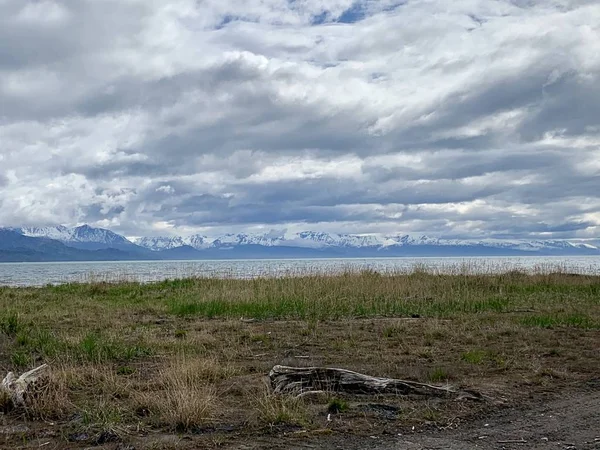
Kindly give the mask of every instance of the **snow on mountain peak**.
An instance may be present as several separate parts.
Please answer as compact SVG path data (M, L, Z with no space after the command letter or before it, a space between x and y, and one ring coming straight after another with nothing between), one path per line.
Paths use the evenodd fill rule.
M84 225L77 227L71 228L60 225L59 226L43 227L25 227L16 229L20 234L30 237L42 237L57 240L66 243L72 242L83 243L97 243L109 245L123 245L132 244L126 238L109 230L100 228L95 228L88 225Z
M13 229L24 236L33 237L43 237L60 241L69 240L71 236L71 232L69 228L61 225L54 227L26 227Z
M141 237L133 240L137 245L153 251L160 251L189 246L197 250L218 249L227 249L243 246L278 247L291 247L311 249L361 249L380 250L419 246L440 247L484 248L526 252L532 254L548 251L555 252L574 251L599 251L599 241L536 240L506 240L496 239L474 240L446 239L424 235L416 236L405 234L390 235L358 234L342 234L317 231L304 231L296 233L278 232L272 230L263 234L231 233L211 238L199 234L186 237L177 236L171 237ZM87 248L103 248L131 246L132 242L110 230L83 225L78 227L71 228L63 226L47 227L24 227L10 229L25 236L49 238L78 247Z
M180 237L171 238L167 237L143 237L132 240L135 244L149 249L155 251L169 250L170 249L181 247L188 244Z

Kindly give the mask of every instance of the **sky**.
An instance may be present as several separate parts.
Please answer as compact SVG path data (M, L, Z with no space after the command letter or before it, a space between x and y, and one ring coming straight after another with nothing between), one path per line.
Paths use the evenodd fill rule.
M346 233L419 234L451 238L599 238L600 229L600 2L594 0L121 0L0 0L0 226L91 224L131 236L188 235L193 233L322 231Z

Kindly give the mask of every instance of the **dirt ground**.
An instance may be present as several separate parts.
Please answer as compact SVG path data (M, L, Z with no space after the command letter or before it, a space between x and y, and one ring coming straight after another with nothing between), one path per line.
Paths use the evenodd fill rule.
M583 450L600 449L600 378L564 387L560 392L535 392L516 405L494 405L471 420L461 420L446 427L426 424L414 427L397 427L392 419L386 422L384 413L372 422L374 430L372 435L357 435L344 431L344 415L323 417L324 427L319 430L308 431L291 427L274 428L271 433L241 436L225 427L220 430L211 430L193 435L156 434L132 435L125 442L111 442L110 433L105 436L106 442L83 448L78 442L68 444L53 432L53 423L35 425L14 422L0 426L0 442L5 442L0 448L29 449L37 448L54 449L84 448L113 450L214 448L251 450L266 449L282 449L413 450L446 449L451 450L474 449L506 450L515 449L556 449ZM14 437L36 434L36 439L27 439L20 445ZM382 404L368 403L374 409L378 406L385 412Z
M456 429L440 429L430 428L402 430L394 435L375 435L368 437L359 437L343 435L334 435L325 437L291 438L281 437L269 441L257 442L242 446L235 445L229 448L260 449L326 449L413 450L446 449L451 450L476 449L569 449L573 450L600 449L600 378L579 386L568 388L564 392L542 394L528 400L518 407L497 409L470 423L457 424Z

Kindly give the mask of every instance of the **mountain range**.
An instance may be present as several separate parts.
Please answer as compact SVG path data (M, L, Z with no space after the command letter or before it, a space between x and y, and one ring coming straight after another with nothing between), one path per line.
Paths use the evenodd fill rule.
M375 235L343 234L309 231L291 234L280 233L252 234L243 233L223 235L211 238L203 235L164 237L143 237L130 239L106 229L83 225L72 228L63 226L41 227L0 228L0 261L58 261L208 259L283 258L352 257L444 256L600 255L600 240L575 241L565 240L462 240L410 235Z

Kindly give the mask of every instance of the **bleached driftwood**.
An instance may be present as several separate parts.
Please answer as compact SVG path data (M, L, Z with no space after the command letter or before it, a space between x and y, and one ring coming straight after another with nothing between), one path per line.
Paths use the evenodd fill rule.
M14 406L24 406L27 393L31 388L32 386L39 378L48 366L45 364L23 374L17 378L12 371L8 373L0 385L0 391L7 393L11 401Z
M340 392L351 394L386 394L405 395L446 396L450 395L458 398L483 399L482 395L475 392L456 390L450 387L444 387L409 381L389 378L383 378L370 376L344 369L315 367L292 367L277 365L269 373L270 383L275 393L290 393L302 396L307 392L312 391Z

